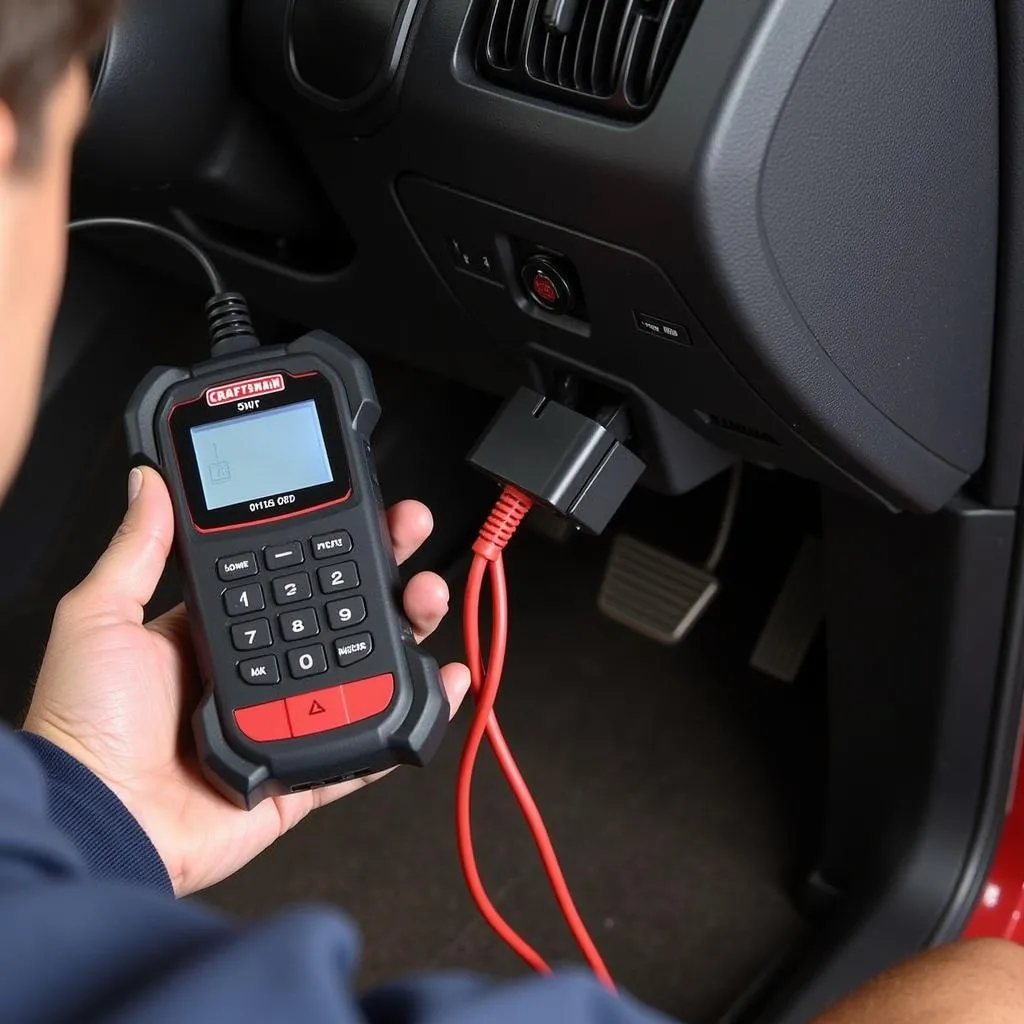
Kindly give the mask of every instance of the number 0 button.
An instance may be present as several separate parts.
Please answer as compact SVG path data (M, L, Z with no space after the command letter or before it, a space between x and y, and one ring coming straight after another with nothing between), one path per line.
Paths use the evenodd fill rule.
M320 568L318 573L321 590L327 594L353 589L359 586L360 582L356 562L346 562L338 565Z
M265 601L263 589L259 584L252 584L247 586L231 589L224 594L224 602L228 616L236 616L248 614L252 612L265 610Z
M325 673L327 669L326 652L321 644L293 650L288 653L289 670L293 678L300 679Z

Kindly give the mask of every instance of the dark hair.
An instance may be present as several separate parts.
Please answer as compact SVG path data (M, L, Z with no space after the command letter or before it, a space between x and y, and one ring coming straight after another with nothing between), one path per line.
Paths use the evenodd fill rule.
M41 141L41 118L48 97L75 59L88 57L101 42L116 5L116 0L0 0L0 101L12 110L19 130L18 166L25 167L38 158Z

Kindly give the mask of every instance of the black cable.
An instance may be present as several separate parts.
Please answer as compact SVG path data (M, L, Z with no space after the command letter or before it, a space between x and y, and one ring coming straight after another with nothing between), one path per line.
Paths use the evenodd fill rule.
M69 233L88 229L117 228L131 228L143 230L174 242L191 254L202 267L216 296L225 293L225 282L210 257L197 245L181 233L164 226L130 218L110 217L98 217L73 221L69 226Z

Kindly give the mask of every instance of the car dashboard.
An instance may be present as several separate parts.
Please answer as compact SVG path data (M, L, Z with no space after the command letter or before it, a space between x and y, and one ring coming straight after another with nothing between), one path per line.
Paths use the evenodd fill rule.
M613 398L627 403L650 486L672 494L690 490L738 457L781 468L898 509L936 511L963 487L985 460L997 273L999 155L995 23L990 4L916 5L870 0L468 0L341 4L338 0L184 0L171 6L135 0L127 5L94 74L93 119L79 150L76 211L149 215L184 229L225 263L233 286L281 318L334 331L350 343L503 395L525 382L554 394L569 381L582 402Z

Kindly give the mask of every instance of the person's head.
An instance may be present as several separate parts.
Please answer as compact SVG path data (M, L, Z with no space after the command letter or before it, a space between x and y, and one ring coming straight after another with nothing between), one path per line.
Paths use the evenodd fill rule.
M6 491L25 451L36 411L46 352L64 276L70 169L73 146L88 107L87 57L100 41L117 0L0 0L0 362L0 499Z

